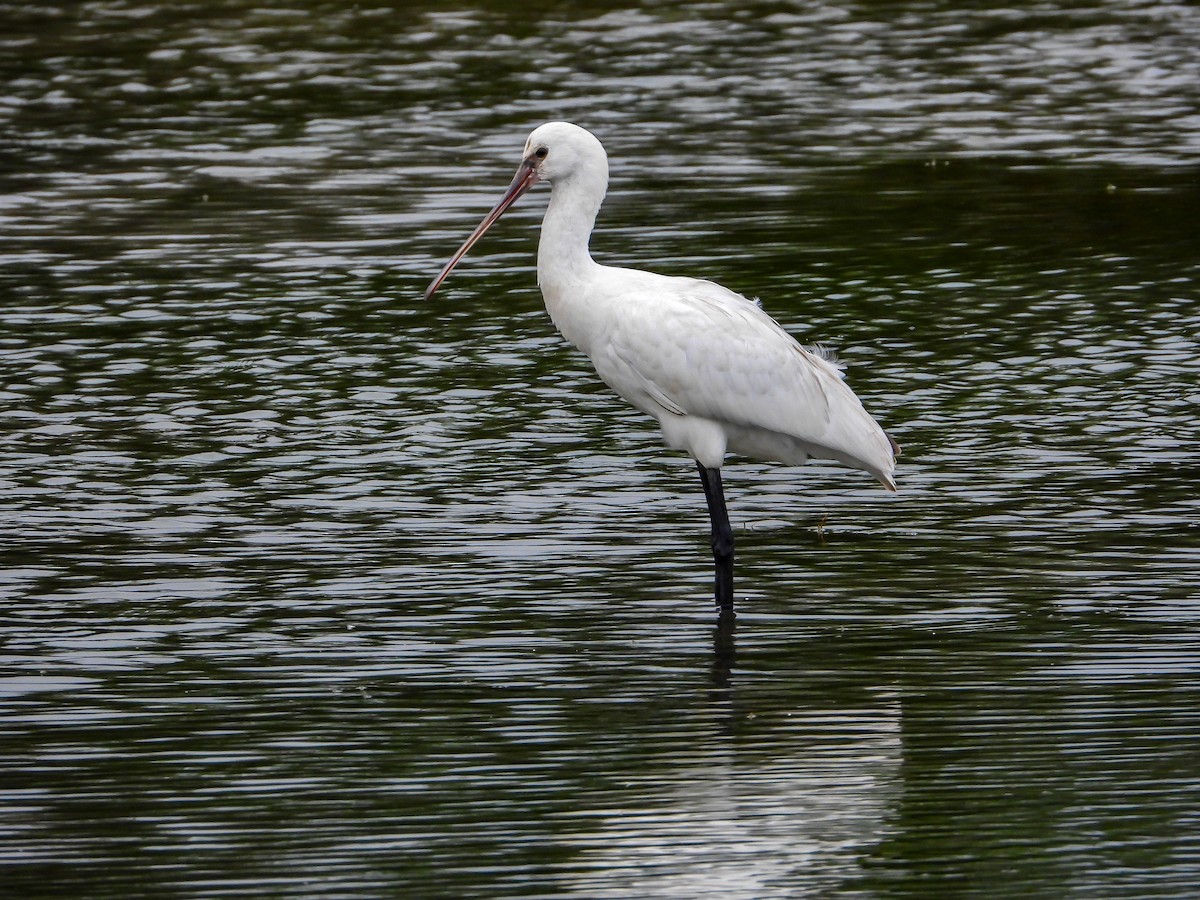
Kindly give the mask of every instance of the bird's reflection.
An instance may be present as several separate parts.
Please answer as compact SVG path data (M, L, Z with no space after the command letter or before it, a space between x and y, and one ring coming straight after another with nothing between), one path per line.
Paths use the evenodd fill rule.
M737 900L772 896L831 895L865 877L862 861L878 846L894 806L901 759L896 699L848 687L831 693L805 692L800 702L777 693L773 681L753 678L734 684L734 627L724 620L714 628L708 709L697 714L707 727L685 752L658 742L655 730L637 750L637 768L624 773L619 784L558 834L575 859L565 893L570 896L709 897ZM761 661L754 641L755 666Z
M731 615L720 615L713 631L713 648L712 681L714 687L721 690L729 690L732 684L732 671L736 661L736 618Z

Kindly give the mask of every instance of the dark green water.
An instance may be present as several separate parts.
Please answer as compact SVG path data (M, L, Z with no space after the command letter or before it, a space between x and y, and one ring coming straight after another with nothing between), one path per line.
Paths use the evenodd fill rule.
M1177 3L1025 4L1012 11L949 3L384 4L113 1L0 5L0 763L0 896L798 897L857 896L1189 897L1200 880L1200 461L1195 413L1200 402L1200 10ZM738 623L731 653L715 638L705 505L691 463L661 448L652 426L610 394L550 326L534 283L534 251L544 192L527 196L426 305L419 292L508 183L529 129L557 117L591 127L610 150L613 180L593 248L601 261L712 278L756 297L799 338L837 347L854 388L905 448L892 497L861 473L819 463L800 469L732 461L725 477L739 542Z

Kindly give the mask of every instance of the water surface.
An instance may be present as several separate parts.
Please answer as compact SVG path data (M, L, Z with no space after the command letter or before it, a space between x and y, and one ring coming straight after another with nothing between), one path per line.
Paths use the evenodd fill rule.
M138 895L736 897L976 895L1186 897L1200 877L1197 462L1200 95L1199 12L1179 3L1027 4L1006 11L934 2L895 4L312 4L121 1L1 5L0 106L0 772L0 884L12 895ZM427 305L419 292L509 181L528 129L557 117L591 127L609 147L613 179L593 249L600 261L712 278L755 297L799 338L836 347L855 391L904 446L895 497L845 468L730 462L725 479L739 541L737 633L715 634L704 502L691 463L662 449L650 425L609 393L546 319L532 272L543 191L526 196Z

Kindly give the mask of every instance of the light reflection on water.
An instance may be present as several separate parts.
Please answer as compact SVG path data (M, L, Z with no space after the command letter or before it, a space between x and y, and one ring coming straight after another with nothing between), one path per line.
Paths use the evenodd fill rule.
M564 10L494 3L399 13L353 5L158 8L131 1L66 7L0 5L13 26L0 101L0 533L3 882L24 895L73 890L100 898L166 888L211 894L780 897L991 892L1187 896L1198 877L1195 693L1197 306L1196 282L1197 10L1169 3L979 11L934 4ZM739 539L739 627L731 645L713 633L704 504L690 463L671 456L551 330L533 286L534 232L545 196L525 198L429 307L412 300L506 183L527 127L561 115L597 129L613 154L613 187L594 246L605 261L715 278L762 301L799 338L835 344L854 387L905 446L896 498L838 467L731 464L726 478Z

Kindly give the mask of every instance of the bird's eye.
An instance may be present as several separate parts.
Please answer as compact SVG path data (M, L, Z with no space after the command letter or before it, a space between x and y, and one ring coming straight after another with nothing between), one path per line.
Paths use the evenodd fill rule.
M534 155L539 159L543 159L547 156L548 152L548 148L544 147L540 147L536 150Z

